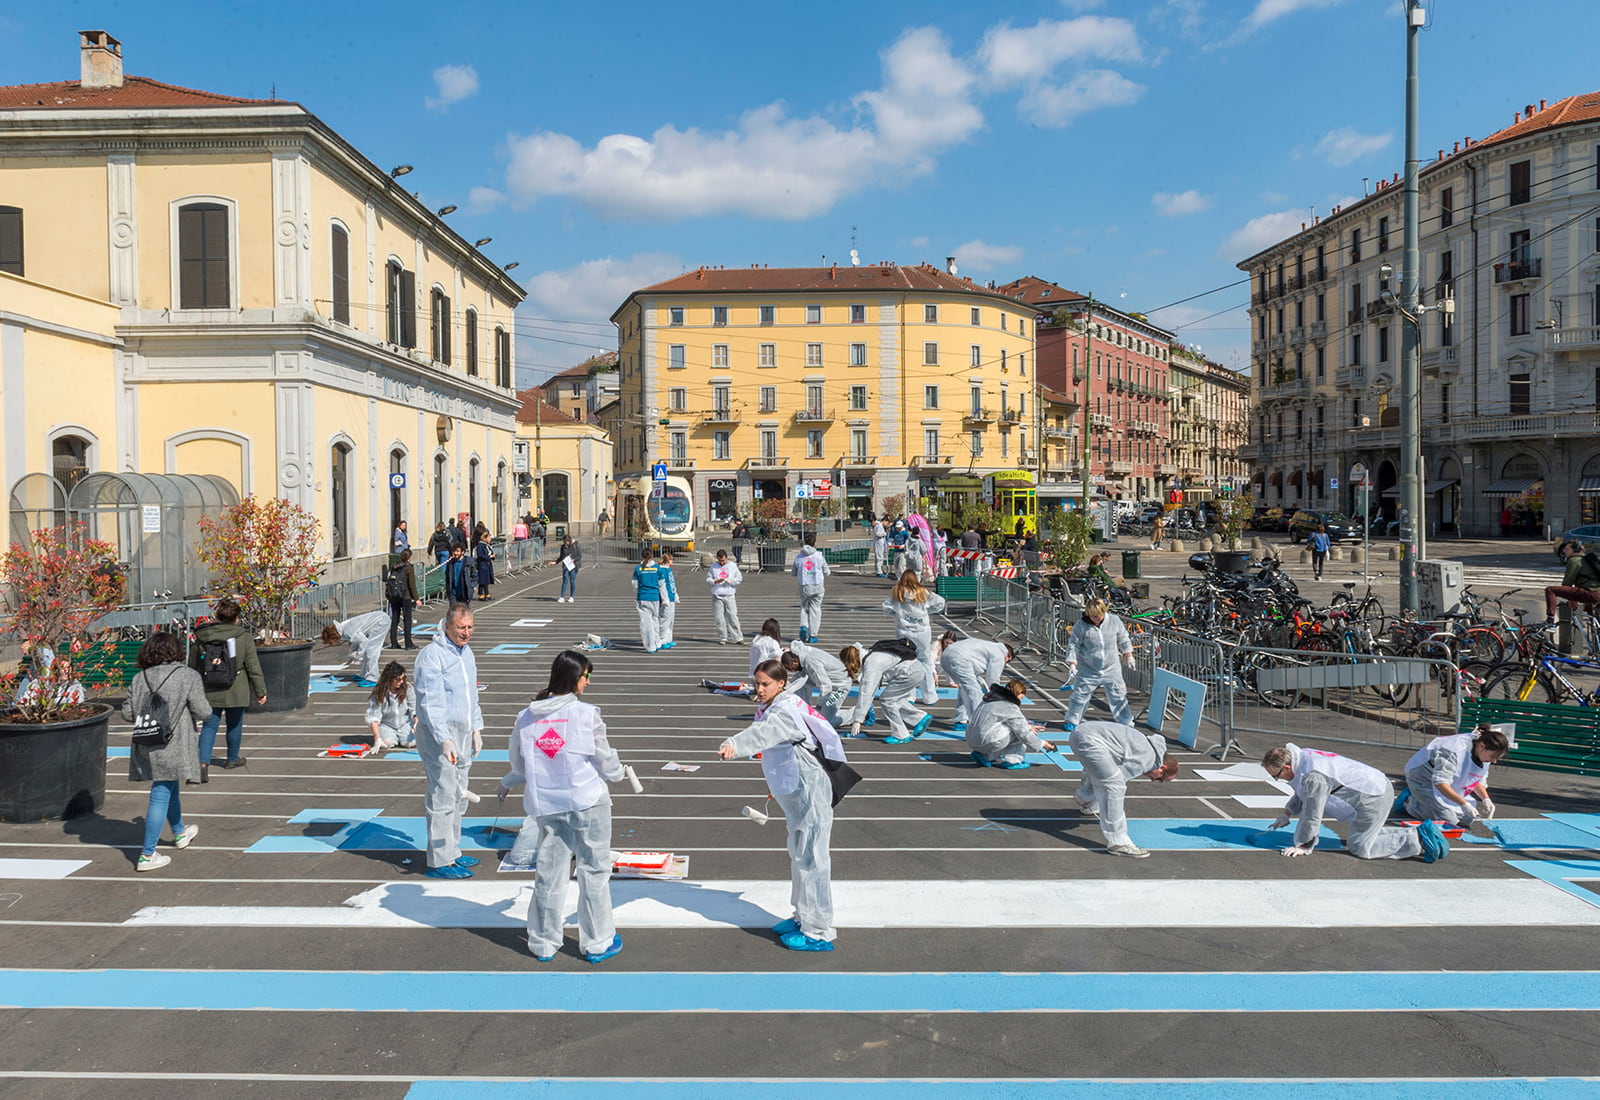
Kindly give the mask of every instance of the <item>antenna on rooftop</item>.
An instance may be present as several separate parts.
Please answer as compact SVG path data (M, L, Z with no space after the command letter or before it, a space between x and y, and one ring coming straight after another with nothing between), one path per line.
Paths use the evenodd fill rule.
M851 226L851 239L850 260L852 266L860 266L860 261L857 234L857 227Z

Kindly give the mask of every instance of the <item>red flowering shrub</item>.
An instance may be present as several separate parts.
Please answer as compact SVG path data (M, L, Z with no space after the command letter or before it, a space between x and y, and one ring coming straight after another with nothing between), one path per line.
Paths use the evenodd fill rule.
M20 668L0 676L0 687L7 701L15 700L14 720L38 724L62 719L84 699L78 680L78 656L86 647L91 626L123 601L124 583L113 546L87 536L85 523L75 522L65 526L32 532L32 546L13 544L4 557L3 576L12 612L11 625L25 657Z
M232 595L240 602L244 619L253 627L259 640L270 644L289 640L291 614L299 599L315 585L327 562L318 555L319 522L309 511L282 498L262 498L252 495L226 510L217 520L201 519L201 541L197 551L201 561L213 574L212 590L220 595Z

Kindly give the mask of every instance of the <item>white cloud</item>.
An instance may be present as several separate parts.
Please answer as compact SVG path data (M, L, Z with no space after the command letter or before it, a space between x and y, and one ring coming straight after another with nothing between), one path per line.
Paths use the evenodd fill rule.
M1064 85L1045 84L1034 86L1024 96L1020 105L1024 115L1037 125L1063 128L1079 115L1099 108L1132 104L1144 94L1145 87L1111 70L1095 69L1081 72Z
M468 194L467 209L469 213L478 214L489 212L496 208L505 201L506 197L503 193L496 189L488 187L478 186L470 189Z
M524 321L518 343L519 386L575 364L601 351L616 350L616 336L609 324L609 317L631 292L680 274L685 266L676 255L649 251L622 258L609 257L584 262L563 270L549 270L534 275L525 282L528 295L520 311L529 317L550 318L556 321Z
M883 53L884 87L856 96L855 106L870 123L845 129L822 117L792 118L778 102L747 111L732 130L713 132L664 125L647 138L613 133L587 148L571 136L549 132L509 138L508 191L523 205L547 196L573 196L607 217L663 221L703 215L733 213L798 221L827 211L843 196L871 184L931 170L935 153L966 140L983 125L983 114L972 101L973 74L951 54L947 41L933 28L909 30Z
M1180 216L1198 213L1210 208L1212 204L1210 199L1192 189L1177 193L1159 192L1153 195L1151 201L1158 214L1165 216Z
M1039 20L1033 27L1019 28L1003 23L987 31L978 49L978 59L988 81L1000 87L1040 80L1048 76L1063 62L1091 58L1100 60L1137 61L1142 57L1137 32L1128 20L1095 16L1083 16L1068 20Z
M1216 253L1219 258L1232 261L1239 261L1299 231L1301 226L1307 219L1306 213L1298 208L1266 214L1252 219L1226 239Z
M1314 147L1313 152L1335 166L1344 166L1364 157L1369 156L1387 147L1393 140L1393 134L1364 135L1348 127L1342 127L1326 133Z
M479 91L479 79L474 67L470 64L456 65L448 64L433 70L432 76L438 92L436 96L426 97L425 104L429 110L442 111L451 105L469 97Z
M959 268L987 272L1017 264L1023 256L1023 249L1017 246L988 244L979 238L956 246L952 251Z
M1343 2L1343 0L1258 0L1254 8L1244 21L1244 29L1249 32L1276 20L1303 10L1331 7Z
M919 235L909 239L906 243L908 247L915 248L924 248L928 246L929 242L929 238L924 235Z

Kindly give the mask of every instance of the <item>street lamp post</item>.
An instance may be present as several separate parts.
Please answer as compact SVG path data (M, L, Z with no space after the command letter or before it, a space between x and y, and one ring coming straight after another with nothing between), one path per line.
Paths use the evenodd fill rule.
M1402 507L1409 518L1409 530L1403 522L1401 536L1406 541L1399 570L1401 609L1417 612L1420 604L1416 575L1417 563L1425 549L1425 519L1421 464L1420 328L1417 317L1419 311L1418 130L1419 79L1418 70L1418 36L1426 16L1420 0L1406 0L1405 163L1405 176L1403 197L1404 245L1400 310L1411 323L1402 327L1401 389L1401 461L1400 496Z

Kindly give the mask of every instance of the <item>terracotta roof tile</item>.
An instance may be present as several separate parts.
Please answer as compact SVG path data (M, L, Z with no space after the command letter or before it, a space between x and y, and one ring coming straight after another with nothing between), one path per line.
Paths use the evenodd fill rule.
M1475 149L1483 145L1513 140L1544 130L1577 123L1600 121L1600 91L1567 97L1541 110L1536 109L1526 114L1512 125L1490 135L1481 141L1473 143L1468 149Z
M1036 306L1050 306L1085 299L1085 295L1068 289L1034 276L1026 276L998 288L999 292Z
M274 99L250 99L191 89L137 76L128 76L121 87L84 88L76 81L0 86L0 109L143 109L280 105L292 105L289 101Z
M522 403L516 417L518 423L529 424L540 423L546 425L573 424L582 423L545 400L543 387L537 386L518 391L518 396ZM537 404L543 404L542 410L537 408Z

